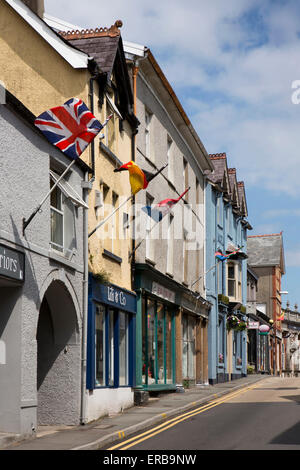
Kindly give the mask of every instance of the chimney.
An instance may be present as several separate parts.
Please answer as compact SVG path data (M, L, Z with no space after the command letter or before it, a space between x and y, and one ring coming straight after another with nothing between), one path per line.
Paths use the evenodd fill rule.
M35 13L41 18L43 19L44 11L45 11L44 4L44 0L22 0L24 4L25 4Z

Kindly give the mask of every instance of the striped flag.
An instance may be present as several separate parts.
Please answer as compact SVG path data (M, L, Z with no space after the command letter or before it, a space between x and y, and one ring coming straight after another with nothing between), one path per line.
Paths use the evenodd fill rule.
M44 112L35 119L35 124L43 133L50 143L57 147L72 159L77 159L93 140L103 127L103 126L90 111L81 99L76 98L72 98L61 106L52 108Z

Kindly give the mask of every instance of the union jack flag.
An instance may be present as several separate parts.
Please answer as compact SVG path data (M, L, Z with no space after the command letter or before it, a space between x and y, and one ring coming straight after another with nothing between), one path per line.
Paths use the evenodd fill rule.
M42 131L45 136L52 144L56 146L67 155L73 159L77 159L101 130L103 126L95 117L86 106L83 101L77 98L72 98L61 106L56 107L44 112L36 118L35 125Z

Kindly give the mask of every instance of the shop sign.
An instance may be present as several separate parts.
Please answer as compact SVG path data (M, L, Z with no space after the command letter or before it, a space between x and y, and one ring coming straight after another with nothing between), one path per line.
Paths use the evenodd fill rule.
M155 282L153 282L152 285L152 293L160 297L173 303L175 303L175 292L174 292Z
M24 281L24 276L25 258L24 253L17 251L2 245L0 245L0 275L11 279L20 281Z
M136 296L114 285L110 284L106 285L97 283L94 280L93 285L93 293L92 295L95 300L106 304L117 309L133 313L136 313Z
M249 321L248 324L248 329L258 329L259 327L259 322L253 321Z

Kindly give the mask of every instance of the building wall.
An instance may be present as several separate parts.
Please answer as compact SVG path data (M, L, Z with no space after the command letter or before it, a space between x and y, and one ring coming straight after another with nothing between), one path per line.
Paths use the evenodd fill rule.
M273 288L272 281L272 267L254 267L255 271L259 277L257 286L257 304L264 303L266 304L266 313L269 317L269 318L273 319L273 304L271 300L272 292Z
M36 115L50 108L61 104L73 97L81 98L88 106L88 82L89 72L85 69L75 69L65 60L42 38L5 2L1 2L0 7L0 79L8 90L16 96L29 109Z
M131 147L132 130L126 120L123 126L124 130L120 133L118 119L115 119L115 136L114 153L115 159L114 161L107 151L101 150L97 140L95 146L95 180L93 184L93 188L89 196L89 232L93 230L99 222L113 211L112 200L113 192L119 196L117 206L131 195L131 191L128 174L127 172L114 173L113 170L122 164L132 160ZM110 282L126 289L131 289L131 264L128 256L132 248L132 243L131 239L133 226L132 223L132 204L130 200L117 214L103 226L98 229L89 239L89 269L92 273L97 274L104 271L109 275ZM104 201L106 208L95 209L95 201L96 191L103 193L103 184L110 188ZM118 262L102 254L105 249L122 259ZM95 115L103 123L106 117L103 107L100 111L96 110ZM123 229L123 215L127 213L129 220L129 228ZM112 235L112 221L116 226L116 238L113 245L111 241ZM103 133L108 133L107 128L104 128Z
M71 260L56 254L49 248L50 236L50 212L49 199L27 228L24 237L22 231L22 217L28 217L49 189L49 155L63 164L67 164L67 159L6 107L1 105L0 110L1 167L0 178L0 195L2 202L0 209L0 244L19 250L25 254L25 281L21 287L1 288L1 321L0 334L6 345L6 363L0 365L0 381L4 386L0 398L0 430L26 434L30 434L37 430L37 408L39 404L37 398L37 330L40 306L48 287L55 281L61 286L61 290L57 291L56 318L67 322L68 314L72 315L72 329L65 329L63 338L61 331L62 323L54 324L56 350L55 354L58 374L47 381L49 394L56 399L58 390L61 407L55 406L48 400L43 407L52 423L79 424L80 410L80 386L81 354L83 255L83 208L78 208L75 223L77 242L77 250ZM77 192L81 193L82 171L75 165L69 181ZM67 297L70 301L70 311L64 303Z
M146 191L142 191L137 194L136 202L141 205L146 205L146 193L154 198L153 205L166 198L178 198L175 188L181 194L186 188L184 177L184 158L187 162L187 182L191 188L185 198L189 203L194 211L199 211L200 222L197 223L198 232L196 236L199 245L197 250L195 245L189 244L186 252L188 268L185 279L183 265L183 235L182 227L183 205L181 201L173 208L174 218L174 226L175 232L173 266L171 274L176 281L190 286L204 269L204 180L199 168L197 169L193 156L183 141L177 128L173 125L172 121L159 100L159 91L156 87L154 95L146 84L139 74L137 86L137 116L141 124L136 140L137 144L136 163L148 171L155 172L156 168L161 168L167 161L167 155L168 137L172 139L171 156L170 162L171 172L168 167L150 183ZM168 243L166 239L161 239L157 243L158 233L158 228L152 231L153 238L157 238L152 243L153 260L156 269L167 274L167 259L166 255ZM151 127L151 151L149 159L145 158L145 109L152 113ZM142 263L146 256L146 243L143 243L136 253L136 260ZM187 222L185 227L191 233L196 230L196 216L193 214L185 219L190 221L190 227ZM167 218L160 223L166 236L167 230ZM199 292L204 293L202 279L196 287ZM196 194L196 177L199 183L198 196Z

